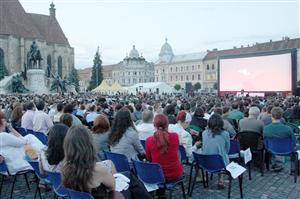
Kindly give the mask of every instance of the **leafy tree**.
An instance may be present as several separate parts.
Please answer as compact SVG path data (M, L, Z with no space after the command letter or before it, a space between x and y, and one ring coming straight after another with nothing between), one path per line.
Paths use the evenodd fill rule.
M178 84L177 83L174 87L178 92L181 88L182 87Z
M300 79L297 83L298 88L300 85Z
M193 90L197 91L197 90L201 89L201 84L198 82L193 85Z
M98 48L93 61L92 74L90 84L88 88L90 90L91 90L95 88L101 83L103 79L102 68L102 60L100 59L99 46Z
M214 83L213 87L216 91L218 88L218 84L216 83L218 82Z
M79 91L79 82L77 69L76 69L74 66L70 72L69 77L68 75L68 80L69 84L71 84L75 86L75 89L78 93Z
M8 74L8 72L4 62L4 59L1 59L1 56L0 59L0 80L4 78L4 76L7 76Z

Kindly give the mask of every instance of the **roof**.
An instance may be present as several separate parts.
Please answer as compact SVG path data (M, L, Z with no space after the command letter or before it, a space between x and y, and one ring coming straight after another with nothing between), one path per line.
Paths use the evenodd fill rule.
M255 45L251 46L222 50L218 50L208 51L206 56L205 56L204 60L213 59L215 59L220 56L231 55L235 55L251 53L264 52L280 50L287 49L296 48L300 48L300 38L292 39L287 38L289 37L284 37L282 40L278 41L274 41L270 40L269 42L261 43L256 43Z
M207 52L198 52L200 53L195 53L183 54L174 56L171 62L171 63L182 62L197 60L201 60L206 56Z
M83 69L79 69L78 71L78 74L79 80L83 81L87 81L91 79L92 73L92 68L87 68Z
M35 39L40 39L50 43L64 44L69 45L68 41L55 17L51 17L46 15L32 14L26 13L24 9L18 0L0 0L0 34L5 35L12 35L20 37Z
M103 71L107 72L111 71L117 66L119 65L117 64L114 64L110 65L103 65Z
M154 88L159 86L163 84L163 85L167 85L170 86L164 82L149 82L145 83L139 83L132 86L130 86L135 88L137 87L150 88Z

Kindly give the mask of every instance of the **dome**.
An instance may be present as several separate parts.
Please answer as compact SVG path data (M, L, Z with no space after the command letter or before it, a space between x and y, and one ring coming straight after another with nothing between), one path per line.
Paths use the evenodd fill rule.
M161 48L161 50L159 54L159 56L170 55L170 56L174 56L172 48L168 42L167 43L167 39L166 38L165 42Z
M139 53L136 49L134 44L133 47L133 48L130 52L129 57L134 58L138 58L139 57Z

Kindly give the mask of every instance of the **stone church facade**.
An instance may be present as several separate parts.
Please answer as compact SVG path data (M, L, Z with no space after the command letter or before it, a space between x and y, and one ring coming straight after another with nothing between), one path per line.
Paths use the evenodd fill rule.
M52 75L58 75L62 78L66 78L74 65L74 50L70 45L56 18L56 10L54 4L52 3L49 10L50 12L49 16L38 14L26 13L24 9L18 0L0 0L0 62L3 61L10 75L14 73L24 71L24 65L28 66L27 55L30 50L31 44L35 41L43 59L41 63L41 68L45 70L46 75L50 76L47 67L50 67Z

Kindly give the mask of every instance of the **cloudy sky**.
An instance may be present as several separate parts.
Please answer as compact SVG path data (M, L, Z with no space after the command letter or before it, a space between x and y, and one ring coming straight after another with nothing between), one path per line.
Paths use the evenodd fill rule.
M103 64L112 64L121 61L131 49L134 43L138 51L149 61L156 61L161 47L167 37L175 54L206 51L214 48L223 49L260 42L265 42L271 40L280 40L284 35L292 38L300 37L300 0L177 0L53 0L56 7L57 18L75 52L75 68L83 68L92 66L92 59L99 45ZM20 0L26 11L43 14L49 14L49 5L52 0Z

